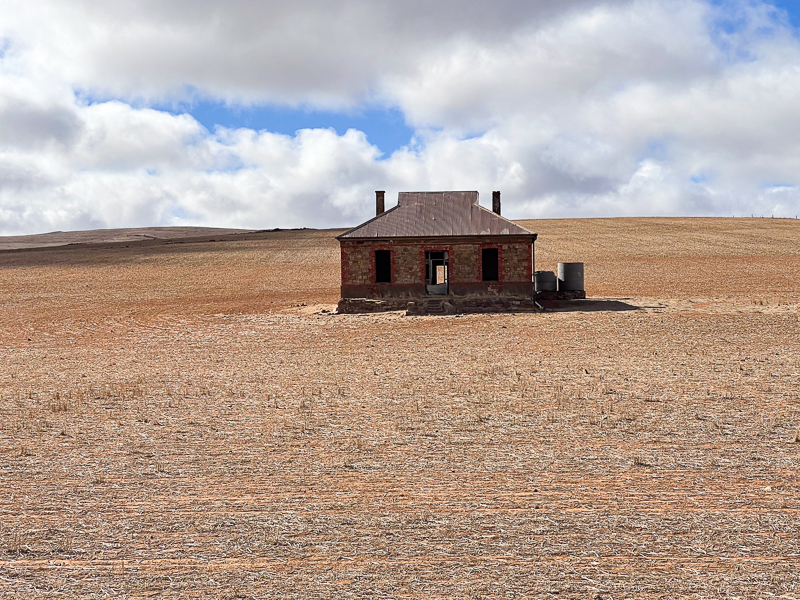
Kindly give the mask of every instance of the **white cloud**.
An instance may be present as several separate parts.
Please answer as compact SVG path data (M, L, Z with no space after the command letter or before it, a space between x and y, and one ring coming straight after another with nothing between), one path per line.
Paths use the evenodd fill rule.
M414 69L428 52L455 38L469 38L490 43L531 22L597 3L593 0L498 0L488 3L477 0L440 0L433 3L420 0L351 0L333 3L326 0L297 0L285 3L250 0L193 0L110 2L103 0L3 0L7 35L23 46L32 67L90 90L125 96L167 97L184 92L184 86L194 86L216 97L252 100L275 100L293 103L307 102L340 106L371 96L377 83L388 73Z
M511 217L702 214L797 214L800 210L800 109L800 42L788 23L769 5L744 0L721 7L698 0L656 0L528 2L443 1L435 3L378 1L265 3L255 2L101 2L3 0L0 9L0 87L0 234L76 228L190 223L248 227L345 225L371 216L373 190L452 189L503 190L505 213ZM207 130L191 117L148 108L149 101L176 102L194 95L240 103L271 102L320 107L355 107L370 103L398 108L417 130L414 143L386 158L359 131L303 130L293 136L243 129ZM735 11L736 28L720 27L723 11ZM107 101L86 102L87 94Z

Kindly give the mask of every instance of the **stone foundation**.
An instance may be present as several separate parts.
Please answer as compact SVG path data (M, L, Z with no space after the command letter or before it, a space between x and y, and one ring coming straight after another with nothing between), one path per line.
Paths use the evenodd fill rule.
M338 314L355 314L397 311L405 311L409 315L462 314L516 312L534 312L542 310L541 302L546 309L551 302L569 300L586 299L586 291L568 291L554 292L537 292L536 300L529 297L515 297L480 295L462 296L413 296L402 298L385 297L380 299L362 298L342 298L338 305Z
M536 292L536 299L542 301L567 300L586 299L586 292L583 290L575 290L573 291L540 291Z
M337 312L341 314L352 314L371 313L393 311L406 310L409 300L401 298L369 299L371 298L343 298L338 302Z
M459 297L447 296L443 297L425 297L411 298L388 298L380 299L358 298L342 298L338 305L338 313L343 314L354 314L405 310L407 315L440 315L515 312L534 312L540 310L532 298L520 297L477 296Z

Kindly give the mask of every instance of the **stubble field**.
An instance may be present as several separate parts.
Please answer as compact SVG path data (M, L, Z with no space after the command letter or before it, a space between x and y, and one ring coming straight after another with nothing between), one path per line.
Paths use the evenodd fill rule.
M585 261L590 302L547 313L426 317L331 315L339 294L338 231L292 231L215 236L214 242L188 238L181 243L137 242L0 253L0 597L377 598L667 598L800 597L800 221L763 219L617 219L522 222L538 234L536 267L554 269L557 261Z

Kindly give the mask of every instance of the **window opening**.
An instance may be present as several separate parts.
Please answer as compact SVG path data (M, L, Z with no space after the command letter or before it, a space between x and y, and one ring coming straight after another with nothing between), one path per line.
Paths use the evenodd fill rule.
M482 281L499 281L499 256L497 248L482 248Z
M376 283L391 283L391 255L389 250L375 250L375 279Z
M446 251L425 251L425 268L426 290L428 294L435 295L446 295L449 290L449 253Z

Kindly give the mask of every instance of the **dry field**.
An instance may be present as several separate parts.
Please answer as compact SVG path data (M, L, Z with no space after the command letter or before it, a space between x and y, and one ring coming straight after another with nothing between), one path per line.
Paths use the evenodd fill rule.
M538 233L537 268L553 268L558 260L586 261L588 293L596 299L557 313L438 317L330 315L338 296L338 247L330 230L230 235L220 241L87 246L0 253L0 597L385 598L800 598L800 221L761 219L617 219L525 222Z

